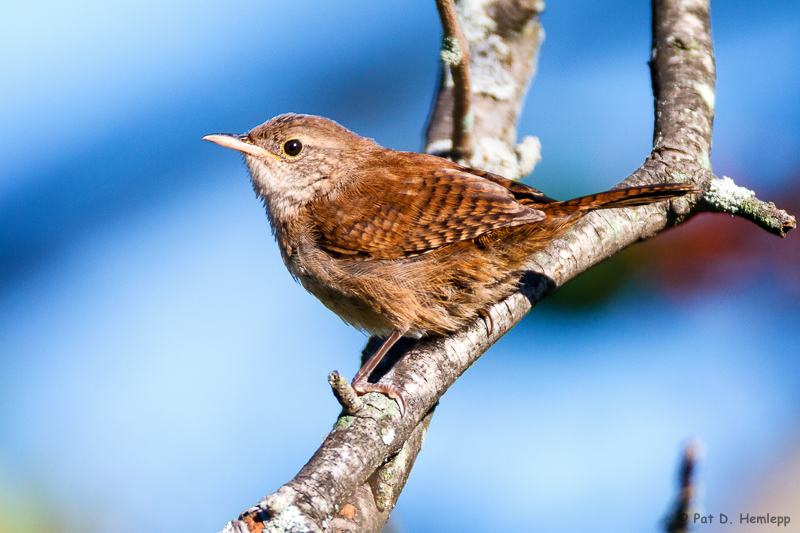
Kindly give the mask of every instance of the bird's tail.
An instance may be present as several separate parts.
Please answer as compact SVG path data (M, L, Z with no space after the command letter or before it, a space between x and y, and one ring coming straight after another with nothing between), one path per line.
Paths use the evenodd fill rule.
M689 194L701 192L690 184L672 183L667 184L649 185L614 190L581 197L566 201L546 204L542 207L549 211L569 213L602 209L638 206L645 205Z

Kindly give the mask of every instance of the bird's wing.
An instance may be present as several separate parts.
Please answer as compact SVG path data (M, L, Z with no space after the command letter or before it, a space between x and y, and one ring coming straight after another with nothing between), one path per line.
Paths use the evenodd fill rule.
M460 167L464 171L474 174L494 182L509 190L514 196L519 201L526 205L554 203L558 201L547 196L540 191L530 186L483 170Z
M347 256L378 259L394 259L418 255L452 243L473 239L492 231L535 222L546 218L543 212L520 203L508 189L495 182L456 168L408 169L404 172L376 168L361 178L356 186L346 189L312 205L319 244L330 252Z

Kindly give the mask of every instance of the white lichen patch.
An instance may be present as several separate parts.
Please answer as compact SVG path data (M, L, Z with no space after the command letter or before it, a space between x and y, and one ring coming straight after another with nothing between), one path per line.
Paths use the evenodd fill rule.
M704 198L709 203L724 212L735 214L743 210L747 203L755 199L755 195L754 191L736 185L730 177L725 176L712 182Z
M281 512L276 515L271 517L263 531L266 533L279 533L296 532L298 533L308 531L308 519L295 505L291 505L284 508Z
M385 429L381 431L381 438L384 444L388 446L392 444L396 436L394 428L388 428L390 429Z
M496 24L492 18L488 16L486 7L495 0L463 0L456 5L459 15L459 19L461 23L462 31L469 42L473 42L483 38L488 33L495 30Z
M495 138L485 137L476 142L473 155L469 162L470 166L492 172L511 179L517 179L521 176L518 165L516 153L505 143Z
M442 47L440 55L443 63L450 66L456 66L461 62L462 56L462 52L457 39L446 35L443 39Z
M694 84L694 88L702 98L705 103L710 111L713 112L715 109L715 93L714 89L707 84L698 82Z
M489 96L499 101L504 101L513 97L517 89L517 83L508 71L503 67L511 61L509 46L498 36L493 34L480 41L474 42L470 53L470 75L472 83L472 93Z
M520 177L530 174L534 169L536 165L541 159L541 143L537 136L525 136L520 143L515 146L515 152L517 156L519 172Z
M270 508L270 520L266 522L264 532L269 533L287 532L294 533L309 531L311 525L308 517L294 504L298 492L288 487L284 486L271 495L264 498L258 505ZM311 531L319 529L315 527L311 527Z

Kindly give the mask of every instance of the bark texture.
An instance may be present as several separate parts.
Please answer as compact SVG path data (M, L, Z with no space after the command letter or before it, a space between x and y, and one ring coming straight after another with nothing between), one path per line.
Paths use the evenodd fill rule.
M531 272L524 277L521 290L490 308L487 317L450 336L399 342L387 358L394 363L384 376L402 390L407 401L405 414L401 419L395 402L378 393L362 396L363 405L343 400L345 408L321 446L296 477L225 526L222 532L380 531L395 504L424 439L435 406L442 394L493 344L510 329L537 303L561 284L636 241L646 239L703 211L723 212L744 217L771 232L782 235L795 226L795 218L756 197L753 192L736 186L732 179L713 176L709 160L714 112L715 69L708 0L653 0L653 53L650 63L655 103L654 148L641 167L618 185L627 186L666 182L692 182L704 193L658 205L596 212L586 217L567 234L530 259ZM538 159L538 141L528 138L516 145L516 124L528 85L535 72L543 31L537 19L544 3L532 0L463 0L457 4L459 22L468 42L473 114L471 157L461 161L514 179L528 173ZM426 152L453 156L454 92L449 69L444 67L427 130ZM349 395L339 380L331 379L340 398Z

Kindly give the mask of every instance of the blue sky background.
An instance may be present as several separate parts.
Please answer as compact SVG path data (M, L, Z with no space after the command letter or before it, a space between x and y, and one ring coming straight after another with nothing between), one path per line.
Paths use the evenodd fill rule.
M417 151L435 84L440 31L433 1L377 2L100 2L88 0L0 3L0 367L0 528L14 533L43 530L53 520L65 531L132 532L214 531L297 473L339 413L325 380L330 369L354 375L363 339L294 283L282 265L260 203L255 199L243 166L235 154L199 140L207 132L243 131L288 110L324 115L388 147ZM647 281L629 282L609 302L579 309L543 304L476 364L444 397L395 515L405 531L655 531L672 498L680 449L688 439L701 438L708 452L700 470L708 512L788 513L800 525L800 506L771 506L769 496L800 451L799 287L764 272L777 255L736 281L677 296ZM639 166L649 151L652 134L652 98L648 68L650 25L648 2L580 2L550 3L542 20L548 35L518 131L541 138L544 160L527 181L559 199L609 188ZM800 3L788 0L757 4L731 0L712 5L718 75L713 168L779 205L800 177ZM780 246L797 250L797 235L791 234Z

